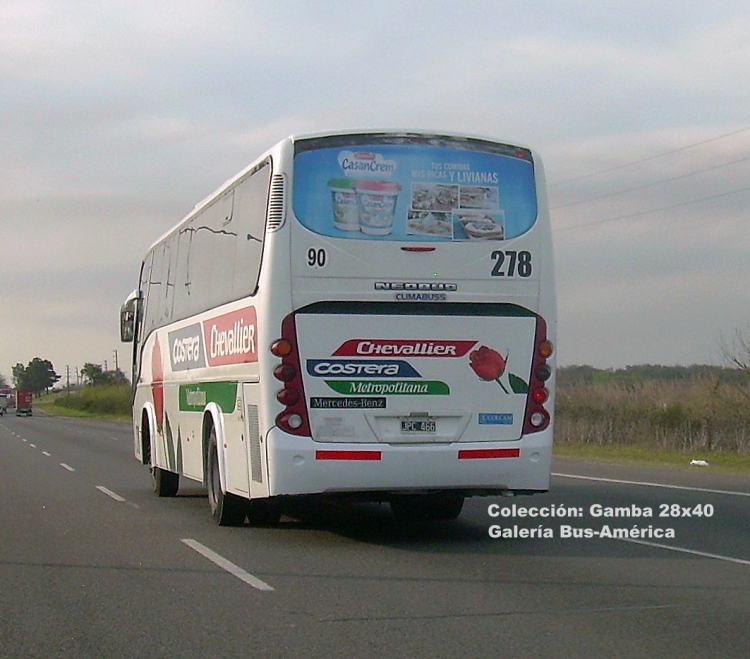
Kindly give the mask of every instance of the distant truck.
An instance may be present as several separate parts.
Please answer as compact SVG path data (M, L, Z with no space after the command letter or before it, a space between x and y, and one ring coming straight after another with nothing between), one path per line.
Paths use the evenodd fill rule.
M5 394L0 394L0 416L4 415L10 405L10 401L9 397Z
M16 416L32 416L32 392L29 390L18 390L16 396Z

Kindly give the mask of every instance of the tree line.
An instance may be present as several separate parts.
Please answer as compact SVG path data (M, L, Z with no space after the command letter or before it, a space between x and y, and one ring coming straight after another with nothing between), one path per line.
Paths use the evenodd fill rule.
M29 390L38 396L50 390L62 377L55 372L53 364L48 360L35 357L26 365L18 363L12 368L12 377L15 388ZM86 362L80 372L84 384L88 386L98 386L116 384L128 384L128 379L120 369L112 370L104 370L101 365ZM0 375L0 382L5 380Z

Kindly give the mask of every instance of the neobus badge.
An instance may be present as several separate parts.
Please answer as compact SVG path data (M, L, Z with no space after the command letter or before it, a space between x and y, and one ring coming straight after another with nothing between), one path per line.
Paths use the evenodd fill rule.
M257 354L256 337L257 318L254 306L243 309L203 321L204 331L208 345L207 355L209 366L215 366L240 363L256 362L258 358Z
M189 326L168 333L170 361L173 371L182 371L206 366L205 357L205 350L203 344L203 337L200 324L196 323Z
M374 290L412 291L446 291L453 292L458 290L458 286L454 283L438 282L394 282L376 281L374 284Z

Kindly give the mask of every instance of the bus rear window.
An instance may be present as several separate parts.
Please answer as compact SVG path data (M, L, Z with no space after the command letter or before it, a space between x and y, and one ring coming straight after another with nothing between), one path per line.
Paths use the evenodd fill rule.
M537 207L533 160L528 150L482 141L445 138L352 135L300 141L295 144L293 207L297 220L309 230L325 236L348 239L432 242L494 240L506 240L526 233L536 221Z

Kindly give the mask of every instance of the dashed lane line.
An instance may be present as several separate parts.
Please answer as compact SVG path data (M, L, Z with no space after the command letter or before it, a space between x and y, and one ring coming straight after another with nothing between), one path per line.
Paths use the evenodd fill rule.
M127 502L127 500L123 497L104 486L98 485L96 489L118 502L126 502L134 508L141 508L136 504ZM28 443L31 448L38 448L36 444L30 442L25 438L6 427L1 426L12 435L20 439L25 443ZM66 463L62 462L58 464L69 472L76 472L75 468ZM51 457L51 453L43 449L42 454L47 457ZM116 440L118 439L112 436L112 439Z
M181 540L184 544L214 563L218 566L249 585L261 591L273 591L274 588L241 568L195 540L187 538Z
M114 500L118 502L125 502L126 499L105 487L100 485L95 488L105 494Z

